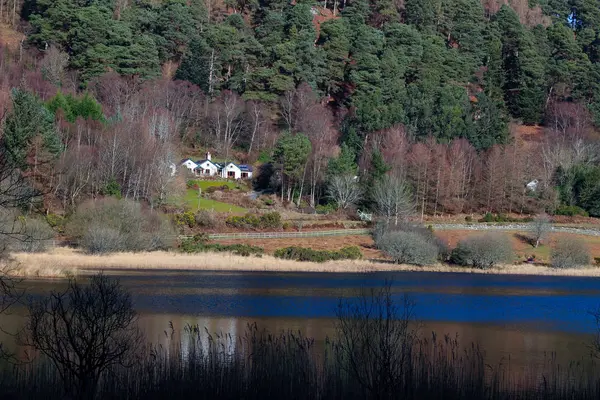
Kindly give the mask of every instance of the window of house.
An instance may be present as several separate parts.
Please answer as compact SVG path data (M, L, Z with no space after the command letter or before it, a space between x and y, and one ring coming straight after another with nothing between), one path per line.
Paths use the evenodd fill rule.
M228 171L228 177L235 177L235 172L233 171Z

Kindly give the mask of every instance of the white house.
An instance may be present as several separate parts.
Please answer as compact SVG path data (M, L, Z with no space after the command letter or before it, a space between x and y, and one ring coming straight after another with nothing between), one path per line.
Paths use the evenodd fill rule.
M223 178L234 179L248 179L252 178L253 170L251 166L245 165L237 165L229 161L222 169L220 174Z
M206 158L203 160L196 161L197 166L194 171L197 175L202 176L213 176L218 175L221 168L219 164L212 163L210 151L206 153Z
M180 162L180 165L185 167L189 169L189 170L193 172L198 166L195 162L188 158L189 159L185 159Z
M212 161L210 152L206 152L206 159L195 161L195 162L190 159L184 159L179 165L184 166L194 173L195 175L209 177L217 176L228 179L250 179L253 175L253 170L252 166L246 165L240 165L230 162L224 164L216 163Z

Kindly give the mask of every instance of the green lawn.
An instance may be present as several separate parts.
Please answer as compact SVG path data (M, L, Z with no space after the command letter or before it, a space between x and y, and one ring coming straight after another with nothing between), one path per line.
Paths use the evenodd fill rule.
M193 211L200 209L211 210L218 212L229 212L244 213L248 211L241 207L227 203L217 201L209 199L204 198L200 198L200 203L198 197L198 191L194 189L188 189L185 196L184 200L186 205Z
M230 189L240 189L244 190L246 189L245 185L239 183L223 180L192 180L191 182L198 185L203 191L210 187L219 187L225 185Z

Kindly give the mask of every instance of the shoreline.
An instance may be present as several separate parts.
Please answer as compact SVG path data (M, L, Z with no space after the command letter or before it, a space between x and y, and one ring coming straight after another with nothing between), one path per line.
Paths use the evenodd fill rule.
M225 253L203 253L189 254L165 251L134 253L116 253L105 255L89 255L71 248L56 248L44 253L13 253L12 257L14 261L10 271L11 275L21 278L61 278L69 275L84 275L103 271L111 273L127 273L127 271L168 271L247 272L302 272L345 273L398 272L435 272L510 275L600 277L600 267L592 266L584 268L559 270L548 267L528 264L498 266L488 270L484 270L441 264L424 267L409 265L402 265L364 260L332 261L323 263L305 262L278 259L267 254L262 257L246 257Z

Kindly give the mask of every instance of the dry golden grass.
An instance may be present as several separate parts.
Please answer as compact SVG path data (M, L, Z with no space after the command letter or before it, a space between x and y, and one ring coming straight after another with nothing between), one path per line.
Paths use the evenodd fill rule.
M187 270L210 271L259 271L282 272L359 272L396 271L453 272L492 274L576 276L596 277L600 276L600 267L592 267L576 269L558 270L542 266L526 264L501 266L487 270L481 270L440 264L427 267L410 266L364 260L358 261L334 261L322 263L301 262L277 259L271 256L255 257L245 257L222 253L183 254L172 252L132 253L118 253L102 256L85 254L76 250L65 248L57 248L46 253L35 254L23 253L13 253L16 267L12 270L14 275L25 277L62 277L68 274L79 274L94 273L98 271L126 272L128 270Z

